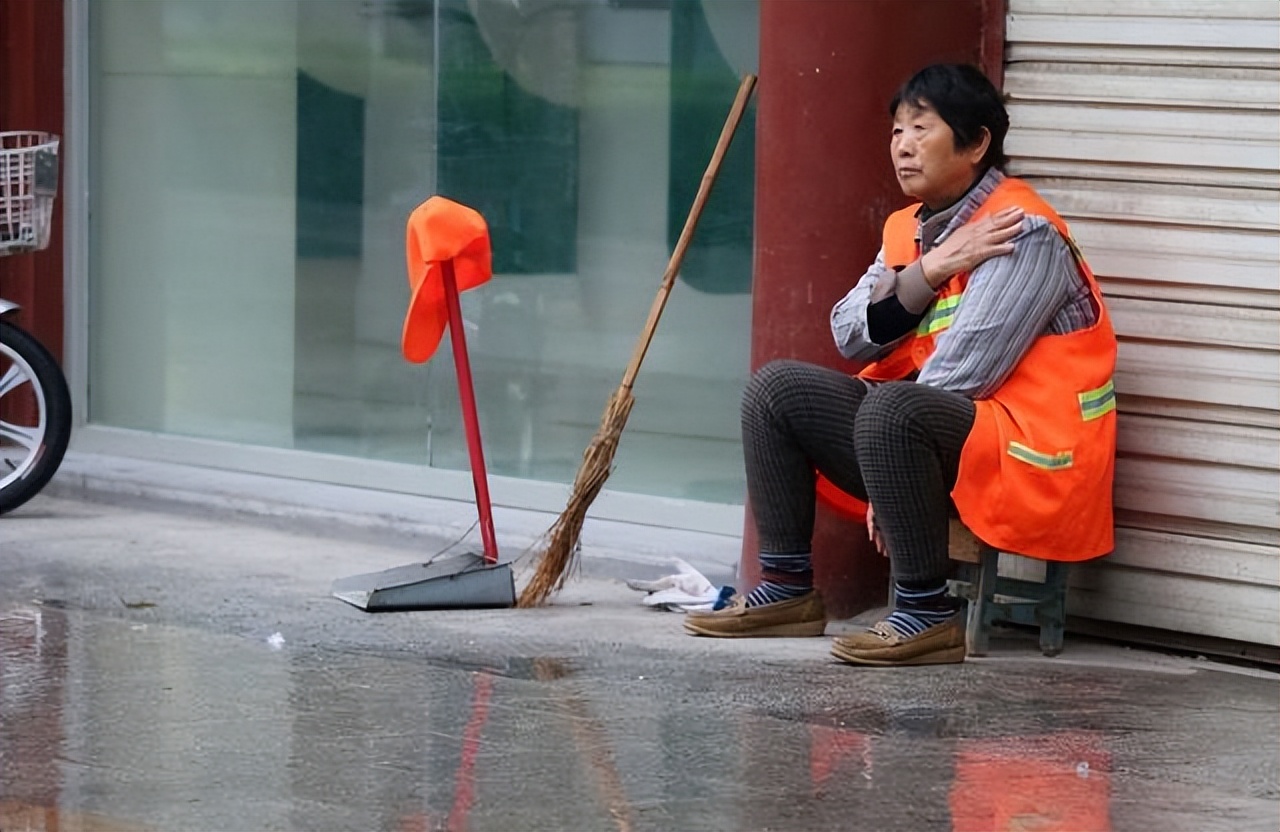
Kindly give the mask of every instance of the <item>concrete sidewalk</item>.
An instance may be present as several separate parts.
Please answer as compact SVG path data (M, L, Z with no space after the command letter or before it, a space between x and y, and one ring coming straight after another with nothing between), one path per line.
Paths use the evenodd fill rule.
M1280 677L1267 671L1069 637L1062 656L1044 659L1028 634L996 641L991 657L951 667L859 669L831 661L828 638L709 641L683 635L679 615L647 609L619 578L659 574L666 540L654 538L584 560L584 572L542 609L367 614L328 596L333 578L410 563L449 544L456 527L354 522L304 506L254 511L241 485L236 500L196 500L204 472L188 471L187 498L133 488L89 489L65 483L0 521L0 829L159 830L826 830L1274 830L1280 827ZM834 621L828 635L857 625Z

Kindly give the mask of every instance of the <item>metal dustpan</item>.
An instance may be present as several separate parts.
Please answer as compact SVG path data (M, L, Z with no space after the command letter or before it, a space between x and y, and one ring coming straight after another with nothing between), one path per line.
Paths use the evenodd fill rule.
M331 592L335 597L369 612L380 612L466 608L506 608L514 605L515 599L513 574L509 564L488 564L481 554L467 553L422 564L411 564L382 571L352 576L334 581Z
M370 612L452 609L507 608L515 605L514 577L509 563L499 563L472 382L453 259L439 260L448 323L458 380L460 399L474 483L484 554L469 553L338 579L331 586L334 597ZM462 208L437 196L421 207L433 207Z

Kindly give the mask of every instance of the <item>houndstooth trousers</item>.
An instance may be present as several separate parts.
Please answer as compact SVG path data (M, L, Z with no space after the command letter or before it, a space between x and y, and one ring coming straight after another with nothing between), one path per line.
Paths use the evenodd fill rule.
M838 371L798 361L780 360L768 363L753 375L744 392L741 415L748 492L763 553L785 554L810 552L815 516L815 468L843 491L873 503L877 526L887 543L896 580L908 582L931 582L948 577L948 526L951 510L950 492L955 483L961 450L976 417L973 402L958 394L907 381L867 384Z

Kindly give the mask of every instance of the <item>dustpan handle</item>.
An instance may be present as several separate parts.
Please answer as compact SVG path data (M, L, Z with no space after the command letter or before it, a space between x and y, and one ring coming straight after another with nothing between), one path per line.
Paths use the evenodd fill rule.
M460 399L476 499L485 561L490 564L497 563L498 555L476 404L453 260L443 260L441 266L444 294L448 315L448 322L459 389Z

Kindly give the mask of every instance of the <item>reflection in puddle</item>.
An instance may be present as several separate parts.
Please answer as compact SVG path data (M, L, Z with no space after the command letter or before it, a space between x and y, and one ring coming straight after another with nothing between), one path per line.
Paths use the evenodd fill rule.
M1069 731L1030 737L964 738L930 747L908 742L896 735L875 735L840 727L809 725L809 769L813 797L822 801L849 789L880 789L891 800L907 800L912 809L921 810L937 787L951 778L948 801L952 832L1110 832L1110 755L1097 733Z
M50 614L37 606L21 605L0 611L0 790L6 802L0 805L0 829L58 829L56 810L40 808L57 806L61 785L58 759L63 743L62 714L66 669L65 617L60 613Z
M421 660L430 665L445 669L470 671L499 677L524 680L549 681L566 677L574 671L572 664L565 659L546 657L507 657L483 662L456 658L426 658Z
M145 832L141 827L125 826L98 815L64 812L52 807L26 805L16 801L0 800L0 832Z
M489 706L493 688L493 676L487 673L476 673L474 677L474 689L469 720L463 732L461 758L456 777L453 803L444 826L449 832L461 832L466 829L468 815L475 798L475 775L476 761L480 750L483 727L488 718Z
M845 729L818 725L810 725L810 773L814 797L819 799L825 796L828 783L838 773L844 773L852 766L857 775L868 787L872 781L871 738L864 733Z
M478 781L484 779L481 775L481 753L502 755L500 740L485 735L497 676L488 672L471 673L472 689L468 718L461 737L459 762L453 774L453 793L449 813L443 817L427 812L415 812L400 818L396 828L402 832L422 832L441 830L464 832L468 827L470 813L477 799ZM608 812L619 832L630 832L634 826L632 810L606 727L594 714L587 699L574 690L566 689L555 695L553 710L558 717L557 735L547 738L548 744L567 733L577 756L587 764L596 796ZM538 658L528 661L529 679L536 681L555 681L569 676L569 664L558 659ZM485 756L492 765L494 756ZM547 745L549 759L554 760Z
M1044 736L972 740L962 743L956 753L956 774L950 797L954 832L1102 832L1109 832L1110 756L1097 735L1080 732L1067 732Z
M63 786L62 769L65 742L63 723L67 678L67 618L59 608L23 604L0 611L0 815L0 832L142 832L140 827L126 825L92 813L62 811L59 807Z

